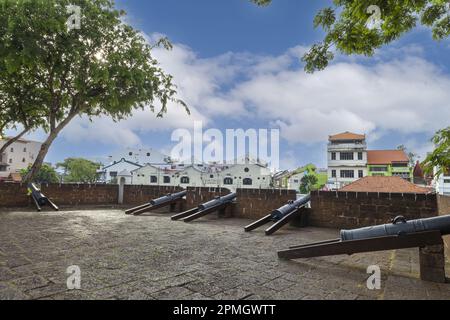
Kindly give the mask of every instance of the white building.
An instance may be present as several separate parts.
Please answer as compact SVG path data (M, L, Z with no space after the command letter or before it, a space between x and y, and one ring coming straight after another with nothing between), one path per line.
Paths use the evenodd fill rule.
M147 164L160 165L169 165L173 163L172 159L168 156L156 150L151 148L147 149L143 148L128 148L122 151L121 151L109 156L109 164L113 164L113 160L122 159L142 166Z
M303 177L307 174L307 171L303 171L305 172L301 172L294 174L290 175L287 181L287 188L290 190L294 190L298 192L299 192L302 183L301 181Z
M23 169L27 168L33 164L40 150L42 143L23 139L20 139L8 147L3 154L0 154L0 178L8 178L12 174L18 174ZM0 139L0 147L2 147L10 138Z
M450 196L450 169L449 169L437 178L434 180L435 190L436 188L436 193L443 195Z
M99 181L105 183L119 183L118 179L119 173L123 176L129 172L130 176L133 171L142 167L142 165L132 162L123 158L119 161L115 161L111 164L104 167L98 171L99 177ZM127 181L130 183L132 182L131 175L129 180Z
M329 137L328 150L328 182L327 187L330 189L338 189L368 175L367 168L367 151L366 136L347 132L335 135Z
M204 165L194 165L184 168L175 170L171 169L163 168L149 164L131 171L132 177L132 184L137 185L156 185L171 186L192 187L225 187L232 190L239 188L271 188L271 173L269 168L258 164L246 164L225 166L219 170L218 167L212 167Z

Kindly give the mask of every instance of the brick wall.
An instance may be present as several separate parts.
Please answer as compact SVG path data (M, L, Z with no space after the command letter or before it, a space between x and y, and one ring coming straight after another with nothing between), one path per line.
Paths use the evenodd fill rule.
M188 187L187 189L188 193L186 197L186 208L189 209L194 208L198 206L203 203L207 202L214 199L215 197L222 196L229 194L231 191L225 188L217 188L195 187Z
M438 201L439 215L450 215L450 196L438 196ZM446 236L444 237L445 251L447 259L450 259L450 236Z
M152 186L124 185L124 205L140 205L150 201L151 200L164 196L168 194L179 192L183 190L183 189L179 187L157 186ZM115 186L116 190L119 186ZM117 197L115 201L117 202Z
M391 219L399 215L403 215L408 219L416 219L437 216L438 212L436 195L412 194L367 193L345 192L321 192L313 192L311 203L312 209L310 212L309 221L312 226L338 228L356 228L387 223Z
M116 204L118 197L118 187L110 185L99 185L57 184L45 184L41 186L41 191L59 206L100 205ZM32 200L27 194L27 187L24 185L16 183L0 183L0 207L27 207L32 205Z
M27 189L24 185L16 183L0 183L0 207L26 207L31 204L31 200L27 193Z
M247 218L256 220L261 218L284 205L290 200L296 200L296 192L293 190L276 190L254 189L238 189L237 192L238 201L235 210L235 216L241 218Z

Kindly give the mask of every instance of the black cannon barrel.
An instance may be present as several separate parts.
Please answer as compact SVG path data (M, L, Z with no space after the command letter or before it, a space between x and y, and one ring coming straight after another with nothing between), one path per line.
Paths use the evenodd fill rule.
M351 230L342 230L340 234L342 241L357 240L405 234L409 234L428 231L440 231L442 235L450 235L450 215L442 216L408 221L403 217L397 217L392 224L379 225Z
M233 201L236 197L237 196L236 193L231 193L227 195L222 197L218 197L213 200L210 201L203 204L202 204L198 207L199 211L203 211L206 210L226 204Z
M48 199L34 183L30 183L29 186L28 186L31 191L32 195L36 201L40 206L43 206L47 204L48 203Z
M180 199L187 195L187 190L172 194L171 194L161 197L157 199L151 200L149 204L152 206L160 205L160 204L172 202L176 200Z
M279 220L296 210L305 205L311 200L311 196L307 194L307 196L301 198L295 201L291 201L287 204L280 208L273 211L272 214L272 219L277 220Z

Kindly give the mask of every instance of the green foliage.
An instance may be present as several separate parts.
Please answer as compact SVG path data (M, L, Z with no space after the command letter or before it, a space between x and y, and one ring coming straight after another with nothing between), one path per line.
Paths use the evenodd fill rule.
M425 173L429 175L435 175L437 178L446 172L450 171L450 126L437 132L432 141L436 146L434 151L428 155L423 164ZM434 172L435 167L437 171Z
M419 23L423 26L431 29L433 38L438 41L448 38L450 34L450 3L446 0L333 0L333 6L320 10L314 20L314 26L323 28L326 33L323 41L312 46L309 52L304 55L302 59L305 63L305 71L311 73L315 71L325 69L334 57L333 51L348 55L357 54L372 56L377 49L394 41L413 29ZM381 9L381 19L379 28L369 28L367 22L373 16L368 7L375 6ZM265 6L270 4L271 0L250 0L256 4Z
M73 183L95 183L97 180L97 171L100 167L100 164L91 161L86 159L80 158L69 158L64 160L64 162L56 164L57 168L63 168L65 173L64 176L64 182Z
M307 194L311 192L312 191L316 190L316 187L315 187L318 182L318 179L316 175L314 174L306 174L301 180L300 192L303 194Z
M53 167L47 164L43 164L40 169L36 175L33 181L39 184L48 183L58 183L59 181L58 175ZM30 165L27 169L23 169L20 173L22 177L28 176L27 175L31 169Z
M188 111L184 103L176 98L176 87L172 81L172 76L167 74L160 68L156 59L152 57L151 48L160 45L170 49L170 43L164 38L152 46L144 38L141 33L123 22L124 11L115 10L113 0L0 0L0 98L11 106L18 105L30 105L31 111L26 113L26 120L38 118L45 122L38 125L49 133L32 169L28 181L38 170L50 146L64 127L77 116L106 116L118 121L129 117L137 107L143 109L147 107L161 117L166 113L169 101L179 103ZM70 15L66 12L68 4L81 7L81 29L69 29L66 24ZM12 118L13 122L21 122L16 118ZM13 90L15 87L24 87L19 90ZM27 99L19 103L19 99Z

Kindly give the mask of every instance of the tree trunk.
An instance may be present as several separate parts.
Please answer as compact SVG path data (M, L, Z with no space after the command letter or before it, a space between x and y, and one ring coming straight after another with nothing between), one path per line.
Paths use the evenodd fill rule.
M8 140L0 149L0 156L4 153L7 148L15 142L22 138L30 129L28 128L26 128L16 136Z
M78 114L76 113L70 115L65 119L51 132L46 140L42 145L37 157L30 170L27 174L23 179L23 182L27 184L33 182L33 180L41 168L43 164L45 158L49 150L51 145L65 126Z

